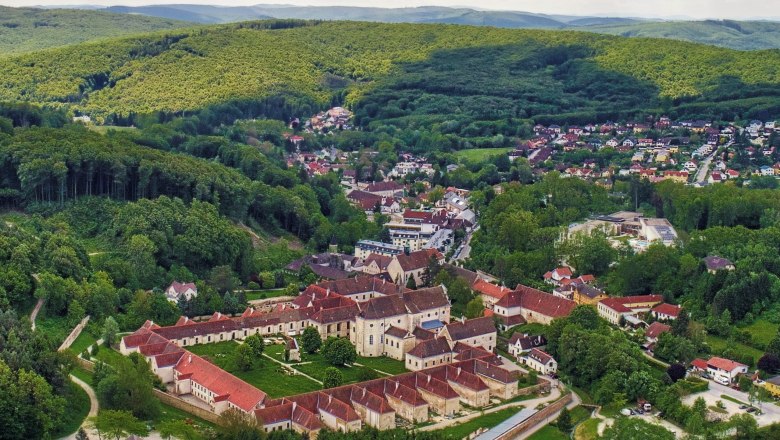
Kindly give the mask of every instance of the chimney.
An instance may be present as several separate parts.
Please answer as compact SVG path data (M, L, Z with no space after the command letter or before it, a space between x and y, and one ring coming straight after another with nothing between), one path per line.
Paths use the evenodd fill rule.
M192 361L192 354L190 354L188 358L188 363L191 363Z
M292 410L294 413L297 407L297 402L293 402L292 406Z
M332 395L328 395L328 403L330 406L332 399Z
M458 367L456 371L456 376L459 376L461 373L461 367Z

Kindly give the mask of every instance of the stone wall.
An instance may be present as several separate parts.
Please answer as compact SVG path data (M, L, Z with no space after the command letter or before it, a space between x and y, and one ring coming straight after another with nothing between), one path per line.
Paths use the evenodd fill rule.
M530 394L550 392L551 388L551 382L543 378L539 377L537 385L521 388L516 391L515 396L530 395Z
M159 398L161 402L191 414L205 420L215 424L219 422L219 416L212 412L203 408L199 407L177 397L154 388L154 395Z
M86 317L81 320L79 324L77 324L71 332L58 349L58 351L62 351L68 349L80 334L89 321L90 317L88 314Z
M567 405L572 401L572 393L567 393L566 395L534 414L530 417L512 428L496 437L496 440L510 440L515 438L523 432L550 417Z

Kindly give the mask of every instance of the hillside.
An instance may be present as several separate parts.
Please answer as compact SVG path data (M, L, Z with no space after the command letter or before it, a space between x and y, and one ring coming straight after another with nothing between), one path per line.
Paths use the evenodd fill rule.
M50 50L0 60L0 99L72 104L94 115L123 114L191 110L228 101L253 100L277 96L324 106L336 95L346 95L349 104L358 104L369 96L389 105L401 91L424 92L412 98L423 101L411 106L407 97L383 111L398 107L398 117L410 111L449 114L462 102L491 119L504 116L529 117L540 114L594 113L676 106L703 100L702 108L708 109L710 101L731 101L757 95L751 107L774 106L780 80L780 52L769 51L758 54L667 40L628 39L581 32L501 29L442 25L327 22L265 21L161 33Z
M56 9L13 8L0 6L0 55L24 53L47 48L63 46L101 38L111 37L191 26L192 24L175 20L139 15L131 15L117 14L100 11Z
M584 27L583 30L630 37L642 37L665 38L696 42L743 50L750 50L774 48L780 48L780 23L774 22L715 20L708 20L704 21L668 22L652 22L615 25L604 25Z

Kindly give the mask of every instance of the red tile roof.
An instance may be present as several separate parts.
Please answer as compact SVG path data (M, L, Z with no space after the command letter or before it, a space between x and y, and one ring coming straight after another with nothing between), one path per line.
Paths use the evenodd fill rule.
M707 363L708 367L710 367L726 371L731 372L738 368L747 366L744 364L727 359L718 357L712 357Z
M521 307L544 316L555 318L568 316L576 306L575 302L570 300L564 299L530 287L522 285L518 285L515 290L505 295L496 305L506 308Z
M672 305L667 303L663 303L650 310L657 314L661 314L670 316L676 318L679 314L681 310L681 307L677 305Z
M671 327L665 324L658 322L654 322L646 329L645 336L648 338L655 339L659 337L663 333L671 331Z
M187 352L179 361L174 368L178 373L180 377L184 376L206 388L222 399L226 400L245 411L252 411L266 399L267 395L262 391L230 374L200 357L191 353Z
M511 290L507 288L490 283L480 278L478 278L472 286L472 289L480 293L480 294L492 297L498 299L502 298L502 297Z
M639 304L652 303L660 303L664 300L662 295L635 295L637 296L615 297L607 298L599 302L618 312L624 313L633 311L631 309Z
M707 361L706 361L702 359L698 358L691 361L691 366L701 370L706 370L707 368Z

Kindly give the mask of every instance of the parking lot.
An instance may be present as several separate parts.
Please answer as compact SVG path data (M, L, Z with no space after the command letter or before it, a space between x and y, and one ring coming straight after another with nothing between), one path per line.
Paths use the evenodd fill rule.
M704 399L708 407L712 406L716 406L718 401L722 402L726 413L717 415L724 420L728 419L733 415L747 412L747 408L741 408L741 406L746 406L724 398L723 395L728 396L735 400L748 404L749 400L747 394L716 383L712 381L708 381L709 389L703 392L690 395L683 398L684 405L693 405L694 401L700 397ZM756 407L762 412L761 416L754 413L759 426L766 426L770 424L780 422L780 407L773 402L757 402Z

